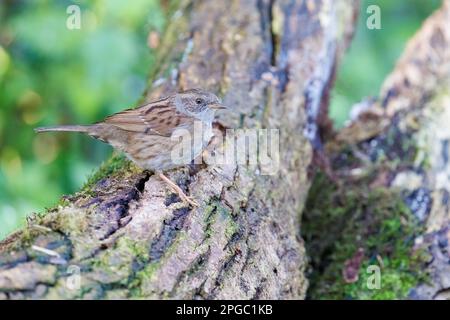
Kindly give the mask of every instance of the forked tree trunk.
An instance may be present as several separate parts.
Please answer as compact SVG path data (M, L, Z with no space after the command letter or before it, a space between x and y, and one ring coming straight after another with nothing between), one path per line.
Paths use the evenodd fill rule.
M299 221L310 183L308 169L312 163L313 147L321 149L318 134L320 114L326 105L337 62L350 39L354 27L357 8L357 0L289 0L205 1L183 1L173 15L159 52L160 67L148 89L148 100L178 90L201 87L217 92L234 112L220 114L217 126L219 133L226 128L279 129L280 168L261 175L264 168L233 164L210 166L198 165L190 169L179 169L168 174L201 204L199 208L191 209L178 200L156 176L141 171L129 164L116 158L108 162L88 186L45 214L31 218L28 226L0 243L0 298L170 298L287 299L304 298L307 285L304 272L306 262L303 243L299 235Z
M381 267L381 286L392 286L393 291L380 297L423 299L450 299L450 146L450 0L444 0L441 8L429 18L410 41L392 73L388 76L377 99L365 101L366 108L350 125L339 132L327 145L338 186L334 196L341 199L351 199L365 204L361 206L340 202L341 212L347 212L344 207L359 208L339 216L332 217L319 228L311 231L311 245L315 250L316 263L321 265L312 292L315 297L327 295L333 283L348 282L340 287L349 286L367 271L358 269L366 260ZM391 206L393 197L407 206L419 228L412 233L402 206ZM384 231L379 216L385 221L394 218L400 221L394 234L388 234ZM307 220L318 218L325 219L325 213L316 211L320 204L313 204L304 214ZM363 297L377 296L377 290L370 292L362 283L358 289ZM375 195L376 203L368 201L369 193L377 189L384 191ZM350 255L338 257L346 252L341 248L354 248ZM420 261L414 262L416 253L420 253ZM334 292L333 296L344 298L339 292ZM318 234L325 235L319 239L313 238ZM368 235L372 236L372 243L368 243ZM348 227L360 223L359 227ZM386 266L383 260L391 264Z

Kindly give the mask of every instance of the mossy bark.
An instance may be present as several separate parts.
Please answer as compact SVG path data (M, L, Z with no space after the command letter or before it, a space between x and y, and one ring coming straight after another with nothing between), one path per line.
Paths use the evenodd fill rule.
M326 146L333 166L334 184L321 176L316 179L304 215L305 219L302 230L307 246L312 255L312 283L310 294L312 298L395 299L450 299L450 257L449 252L450 228L450 164L449 160L450 122L450 1L446 0L440 9L427 20L419 31L410 41L392 73L387 78L378 99L365 101L366 107L350 125L338 133ZM381 284L380 288L369 288L367 279L374 274L367 268L371 265L379 268Z
M228 128L280 128L280 168L262 176L263 167L251 167L241 164L215 165L196 165L167 173L201 205L196 209L187 208L155 175L140 170L119 156L108 161L79 193L63 199L60 205L44 214L30 217L28 226L0 243L0 298L79 298L84 299L113 298L162 298L295 299L304 297L307 286L304 270L306 262L303 243L299 235L299 222L310 183L308 169L312 163L314 148L320 150L319 126L332 82L336 64L351 36L357 10L357 0L290 1L286 0L206 1L182 1L174 12L159 52L159 62L152 75L145 99L149 100L174 91L196 87L202 87L217 92L234 112L221 114L216 125L218 135Z

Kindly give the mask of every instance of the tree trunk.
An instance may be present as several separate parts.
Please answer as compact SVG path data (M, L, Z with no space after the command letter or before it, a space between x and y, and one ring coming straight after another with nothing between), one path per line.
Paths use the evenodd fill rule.
M339 132L327 145L334 171L336 184L330 189L320 178L311 192L302 227L307 245L312 256L314 272L310 294L314 298L390 298L437 299L450 298L450 192L450 126L450 0L444 0L441 8L427 20L419 31L410 41L392 73L388 76L377 99L364 101L356 107L362 111L350 125ZM381 288L371 290L364 281L368 280L366 269L371 265L381 268Z
M148 89L147 100L178 90L201 87L217 92L234 112L220 114L216 127L218 136L228 128L263 129L279 129L279 166L268 170L260 164L256 166L234 163L211 165L196 165L170 172L169 176L201 204L193 210L185 206L156 176L139 170L121 157L115 157L108 161L80 192L64 199L61 204L42 215L33 216L26 227L0 243L0 298L142 298L220 299L295 299L304 297L307 286L304 271L306 261L303 243L299 235L299 222L310 183L308 172L315 148L320 153L321 144L318 129L333 79L337 61L351 38L357 10L357 0L290 1L286 0L214 1L183 1L172 17L159 52L159 67L152 77L152 83ZM216 148L225 150L231 146L217 144Z

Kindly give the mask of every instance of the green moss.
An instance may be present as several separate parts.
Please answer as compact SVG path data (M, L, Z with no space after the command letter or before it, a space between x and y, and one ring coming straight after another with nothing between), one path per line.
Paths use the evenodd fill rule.
M58 207L66 207L70 205L70 201L64 196L60 198L58 202L53 208L47 209L49 211L54 209Z
M159 262L148 263L149 259L149 255L147 245L144 241L142 242L136 241L127 237L120 237L115 244L113 248L95 256L90 262L90 266L93 271L98 271L104 274L103 276L108 279L120 275L120 280L112 284L106 284L106 286L113 285L119 288L125 288L131 297L136 298L144 297L142 291L143 283L150 280L159 265Z
M348 188L348 185L339 187L330 182L324 175L320 174L315 178L306 206L302 230L311 262L310 285L309 296L314 299L399 299L407 297L409 290L425 277L420 271L420 251L413 251L414 235L419 233L420 229L417 222L399 195L385 189L370 189L365 181ZM363 251L362 259L355 263L358 277L344 279L344 270L348 270L347 264L356 259L358 251ZM379 266L381 288L371 290L367 284L373 279L373 273L368 270L368 266Z
M143 291L145 291L144 284L148 282L151 282L153 277L154 277L155 273L160 267L161 261L157 261L147 264L142 270L138 271L131 281L130 281L128 285L128 289L130 293L130 297L135 298L141 298L148 297L148 293Z
M238 232L239 226L234 220L232 215L232 211L228 208L221 205L217 205L217 211L224 220L225 218L226 222L225 235L227 239L231 239L232 236L237 232Z
M111 250L103 251L103 254L99 254L92 262L92 266L105 270L115 268L115 267L129 269L131 274L131 264L135 261L138 263L146 263L149 258L148 249L145 242L138 242L129 238L125 236L118 238L114 246ZM119 253L121 257L119 257L113 255ZM114 262L110 262L112 257L113 257Z
M204 229L205 231L205 237L204 239L205 241L209 239L213 233L213 226L217 218L216 212L217 210L217 202L212 202L209 206L205 208L205 216L204 220L205 224L206 224Z
M90 209L81 209L73 206L59 207L53 209L49 209L45 212L31 215L28 219L29 225L24 231L31 230L34 232L45 233L51 230L63 232L64 234L71 235L79 235L85 232L88 225L87 218L91 213ZM49 229L43 231L42 228Z
M116 173L122 169L126 169L131 166L131 162L122 154L115 154L102 164L97 171L90 176L84 186L82 187L82 191L87 191L99 181L104 178Z
M122 154L115 154L104 162L102 164L93 174L89 176L86 182L81 189L81 193L82 192L87 195L95 196L92 191L92 187L98 182L102 179L114 174L127 170L131 171L135 171L137 168ZM53 206L45 209L45 211L38 214L44 216L48 213L56 210L61 207L63 208L69 206L72 202L66 196L62 196L58 202Z
M26 219L32 224L46 226L54 230L59 230L70 234L83 232L86 227L86 216L89 212L76 210L75 208L68 208L71 204L71 200L66 197L61 197L60 201L53 207L47 208L42 212L32 214ZM92 189L100 179L112 176L117 176L123 173L132 174L140 170L121 154L114 154L111 158L104 162L96 172L90 176L80 192L89 195L94 195ZM22 230L21 236L23 245L31 244L36 234L40 234L37 230L33 230L27 227ZM55 211L58 214L52 215Z
M133 247L137 256L138 260L140 260L144 267L136 273L133 277L129 282L128 287L130 291L133 298L148 297L151 293L145 284L151 283L155 274L157 270L161 268L161 265L165 263L165 257L171 257L174 255L180 244L184 244L187 234L181 230L177 235L176 239L173 242L166 250L164 255L161 259L154 261L149 261L149 257L148 252L145 247L139 244L135 244Z
M147 261L148 261L149 257L148 249L146 243L138 242L135 241L125 237L123 237L118 240L126 246L127 246L138 263L143 263Z
M158 271L160 264L160 262L154 262L150 263L143 269L137 273L136 279L140 281L138 282L142 282L144 280L151 280L157 269Z
M225 234L228 240L237 232L239 228L238 224L234 220L232 214L233 214L232 210L228 208L223 206L219 201L213 201L209 206L205 208L205 216L204 221L206 225L205 228L205 240L209 239L214 232L214 226L216 223L218 218L226 223L225 230Z
M20 241L16 241L16 242L12 248L11 246L11 250L23 248L26 248L32 245L37 237L39 236L40 232L31 228L27 226L21 230L19 236L20 234Z

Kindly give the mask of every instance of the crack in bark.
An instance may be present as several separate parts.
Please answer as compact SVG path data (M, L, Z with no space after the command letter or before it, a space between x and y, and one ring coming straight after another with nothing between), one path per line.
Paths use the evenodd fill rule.
M183 228L184 221L191 210L187 207L182 207L184 208L177 209L172 212L173 216L171 220L164 224L162 229L159 235L155 239L151 245L149 253L150 257L149 262L157 261L164 255L167 249L171 246L180 230Z
M189 265L189 267L184 270L178 275L176 280L175 285L170 293L171 296L175 296L178 288L181 284L183 279L187 276L192 276L197 273L205 267L208 261L211 254L211 250L209 246L205 252L198 255L196 259ZM205 284L208 279L205 278L202 285L196 289L192 296L193 299L197 295L202 297L202 291Z
M255 293L251 298L251 300L258 300L260 297L264 287L266 286L266 283L267 279L265 278L263 278L260 283L256 288Z
M207 299L215 299L217 295L217 292L220 288L222 284L223 279L225 278L227 273L231 268L238 260L240 255L238 252L234 252L223 262L221 266L218 274L214 281L214 288L212 289L210 294L209 294Z
M98 240L104 241L112 236L121 228L125 226L131 221L129 220L123 224L120 221L128 215L129 215L129 206L132 201L139 201L145 187L145 183L149 180L150 176L149 172L144 172L144 177L140 178L131 190L124 195L126 196L120 195L116 198L101 205L100 207L100 211L111 212L111 208L115 214L114 217L118 225L112 225L110 229L106 232L107 233ZM107 215L111 215L110 213Z

